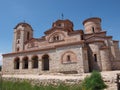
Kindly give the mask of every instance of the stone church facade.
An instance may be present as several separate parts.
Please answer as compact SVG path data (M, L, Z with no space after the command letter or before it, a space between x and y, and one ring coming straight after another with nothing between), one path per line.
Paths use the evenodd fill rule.
M11 53L3 54L3 63L2 70L3 74L32 74L53 73L83 73L90 72L93 70L103 71L118 70L120 69L120 63L119 42L115 40L112 40L112 36L108 36L106 35L106 31L102 30L101 23L101 19L97 17L94 17L83 20L84 30L74 30L73 27L74 27L73 23L69 20L58 20L53 23L51 28L43 33L46 35L39 38L34 38L33 35L33 30L31 26L27 23L19 23L14 29L13 50Z

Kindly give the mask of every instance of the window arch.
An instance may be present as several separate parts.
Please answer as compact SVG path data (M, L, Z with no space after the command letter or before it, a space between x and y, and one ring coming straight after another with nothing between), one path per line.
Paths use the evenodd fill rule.
M60 62L65 63L70 63L77 62L77 58L75 53L71 51L68 51L64 53L61 58L62 61Z
M57 31L53 33L48 37L48 41L50 42L63 41L65 37L65 34L63 32Z
M27 57L23 57L23 69L28 69L28 57L26 56Z
M37 57L36 55L32 57L32 68L38 68L38 55Z
M14 69L19 69L20 64L20 60L19 57L16 57L14 60Z

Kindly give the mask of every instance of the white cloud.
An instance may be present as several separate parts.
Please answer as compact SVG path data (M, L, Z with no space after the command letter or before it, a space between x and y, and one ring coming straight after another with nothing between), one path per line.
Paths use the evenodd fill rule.
M2 53L0 53L0 65L2 65Z

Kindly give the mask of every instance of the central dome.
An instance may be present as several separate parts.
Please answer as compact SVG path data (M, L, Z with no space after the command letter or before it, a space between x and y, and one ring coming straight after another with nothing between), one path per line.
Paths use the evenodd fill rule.
M74 25L73 24L70 20L66 19L67 20L58 20L53 23L52 27L55 27L68 29L73 30Z

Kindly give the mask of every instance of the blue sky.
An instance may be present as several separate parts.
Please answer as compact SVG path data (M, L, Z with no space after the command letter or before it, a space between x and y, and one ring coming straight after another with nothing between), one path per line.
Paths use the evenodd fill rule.
M61 19L61 15L63 12L64 16L64 19L70 19L74 24L74 29L84 29L82 22L86 19L90 17L100 17L102 20L102 29L107 31L107 35L112 35L114 40L120 40L120 28L119 30L120 22L120 0L0 0L0 38L0 53L7 53L12 51L13 33L13 28L20 22L26 21L28 23L33 27L34 31L34 37L40 37L44 35L43 32L50 28L51 28L52 23L57 20L60 19Z

